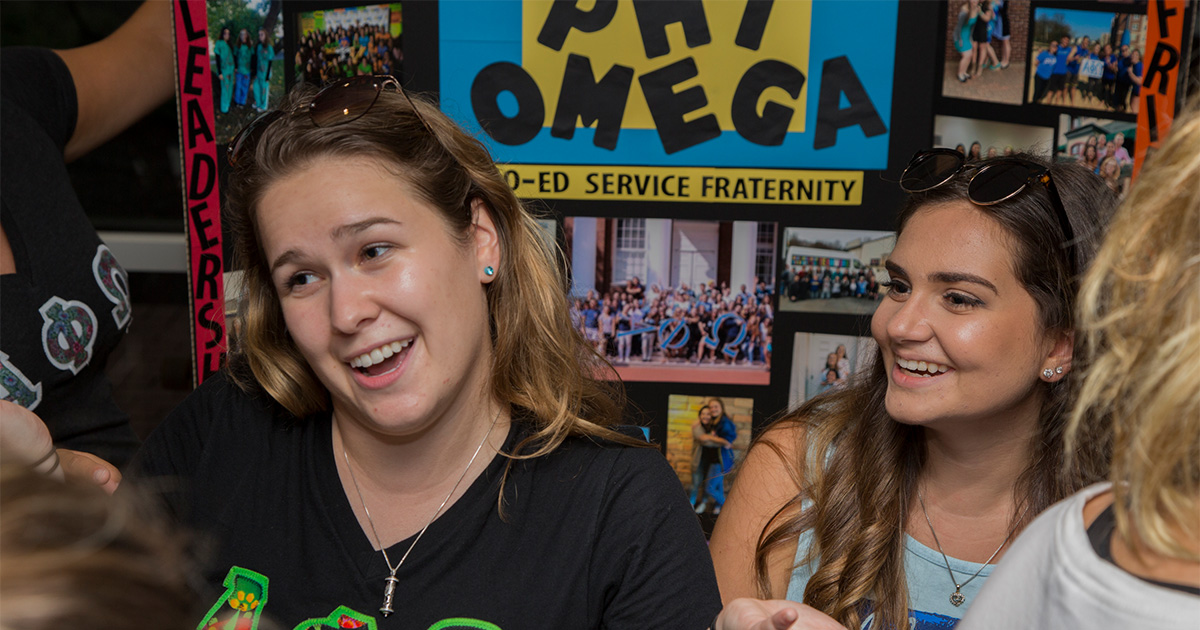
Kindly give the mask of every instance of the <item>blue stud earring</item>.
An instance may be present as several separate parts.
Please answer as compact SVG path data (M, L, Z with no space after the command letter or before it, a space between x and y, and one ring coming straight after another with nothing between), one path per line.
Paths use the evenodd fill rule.
M484 271L485 275L490 277L495 275L495 271L493 267L489 265L484 268Z

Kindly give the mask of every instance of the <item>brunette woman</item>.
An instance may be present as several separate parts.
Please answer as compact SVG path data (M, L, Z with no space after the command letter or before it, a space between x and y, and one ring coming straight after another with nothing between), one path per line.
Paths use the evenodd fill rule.
M903 627L953 623L966 610L1014 535L1044 508L1104 475L1106 460L1094 445L1082 444L1068 474L1063 475L1062 429L1072 381L1074 280L1087 266L1115 197L1097 177L1072 163L1050 165L1026 156L964 163L961 154L943 149L918 154L900 180L910 196L900 215L897 243L887 262L889 290L871 320L878 348L873 361L855 374L846 388L810 400L766 431L748 455L711 542L723 598L764 597L801 601L846 626ZM760 604L794 610L786 601Z

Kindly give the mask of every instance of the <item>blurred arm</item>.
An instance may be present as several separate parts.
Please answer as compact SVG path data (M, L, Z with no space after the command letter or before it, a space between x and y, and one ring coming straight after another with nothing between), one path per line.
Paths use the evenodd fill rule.
M170 97L174 91L174 51L172 2L148 0L119 28L103 40L74 49L55 51L63 60L70 71L76 87L78 112L76 128L64 151L66 162L73 161L121 132Z

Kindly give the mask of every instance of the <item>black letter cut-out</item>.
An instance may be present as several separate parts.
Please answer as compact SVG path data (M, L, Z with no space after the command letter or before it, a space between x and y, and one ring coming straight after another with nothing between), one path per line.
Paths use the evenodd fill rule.
M194 200L206 198L210 193L216 183L217 167L212 157L202 153L198 153L193 156L189 178L188 198Z
M201 201L199 204L189 207L189 213L192 223L192 229L194 234L198 235L199 243L201 251L206 250L214 246L219 244L219 240L215 237L209 235L208 228L212 227L213 223L211 219L206 217L204 212L208 207L206 201Z
M584 127L596 123L593 145L613 151L616 147L634 73L634 69L616 64L598 81L594 81L591 63L587 57L570 53L566 65L551 133L553 137L569 139L574 136L576 118L580 118Z
M1164 40L1170 39L1169 30L1169 18L1175 15L1178 11L1173 8L1168 9L1164 0L1157 0L1157 11L1158 19L1159 37Z
M187 99L187 147L192 148L197 147L197 139L203 139L210 143L214 142L214 136L203 113L198 99Z
M761 45L762 40L774 0L747 0L746 7L743 14L735 40L737 46L757 51Z
M220 323L215 321L214 306L214 302L207 302L201 309L197 321L200 326L208 330L212 333L212 338L205 343L205 350L211 350L217 347L223 339L224 334L223 329Z
M202 94L201 86L197 83L201 75L203 68L202 63L207 63L207 48L203 46L189 46L187 52L186 57L184 78L182 88L182 92L191 95L198 96Z
M825 61L823 66L816 125L814 137L814 149L828 148L835 144L838 130L850 126L861 125L865 137L872 137L886 133L887 129L846 56L839 56ZM839 107L842 92L846 95L850 107L843 109Z
M747 140L763 146L776 146L782 144L786 135L788 126L794 114L794 109L772 101L765 103L761 118L757 112L757 105L761 94L768 87L777 86L783 88L794 99L798 98L806 79L804 74L789 64L776 60L763 60L752 66L740 80L733 97L731 115L735 129Z
M472 105L477 119L483 129L496 141L508 145L520 145L532 140L541 129L546 114L540 90L532 77L520 66L507 62L497 62L484 67L473 81L470 92ZM509 91L515 96L518 104L518 113L510 118L503 115L497 102L497 98L503 91Z
M703 89L698 85L677 93L673 91L674 86L697 76L698 72L694 59L690 57L638 77L666 154L671 154L717 137L722 133L715 115L707 114L689 122L683 120L684 115L706 106L708 102Z
M688 48L709 44L711 40L703 5L701 0L634 0L633 4L647 58L654 58L668 54L670 50L665 28L669 24L678 22L682 24Z
M1148 90L1154 90L1154 85L1156 78L1158 83L1157 90L1159 94L1164 96L1167 94L1170 71L1175 68L1179 60L1178 52L1171 46L1160 41L1156 46L1150 63L1144 74L1143 86Z
M599 31L609 24L615 14L618 4L616 0L596 0L591 11L581 11L575 2L564 0L555 0L537 39L538 43L560 52L569 33L572 28L589 33Z
M220 299L216 281L222 271L220 258L216 254L205 252L200 255L200 262L196 280L194 299Z
M192 17L187 5L186 0L178 0L178 11L180 11L184 24L184 28L186 35L186 41L192 41L206 37L206 31L195 28L192 22Z

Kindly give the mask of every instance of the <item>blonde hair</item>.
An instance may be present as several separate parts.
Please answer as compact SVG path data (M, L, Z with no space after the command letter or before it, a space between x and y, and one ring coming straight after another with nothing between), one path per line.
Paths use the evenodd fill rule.
M1082 387L1067 430L1067 453L1088 442L1112 442L1111 474L1118 531L1128 542L1139 539L1151 550L1166 556L1197 561L1200 556L1176 540L1178 529L1194 540L1200 533L1200 369L1200 114L1176 121L1167 140L1133 186L1081 290L1079 318L1092 358L1086 367Z
M604 427L618 423L624 402L623 391L610 365L599 356L571 324L566 296L568 287L560 264L561 252L544 238L536 218L514 194L483 144L460 128L423 96L384 90L366 114L346 124L317 128L306 110L317 89L301 84L280 105L281 116L264 127L250 155L240 159L230 178L229 195L237 266L245 271L245 289L233 335L230 373L243 388L259 387L298 418L328 409L329 395L288 335L257 228L256 213L261 198L272 183L322 159L364 157L377 160L411 185L420 199L439 211L450 233L465 244L474 225L473 202L482 201L491 215L500 238L501 259L486 290L491 338L493 345L490 385L495 399L510 406L515 419L531 426L530 436L513 450L532 458L553 450L569 435L597 436L629 444L638 443Z
M151 626L165 630L185 630L193 627L200 611L194 608L197 595L187 582L191 571L181 538L170 532L165 522L127 491L111 498L98 487L59 483L16 465L6 464L0 467L0 629L35 630L57 628L88 628L94 630L133 630Z

